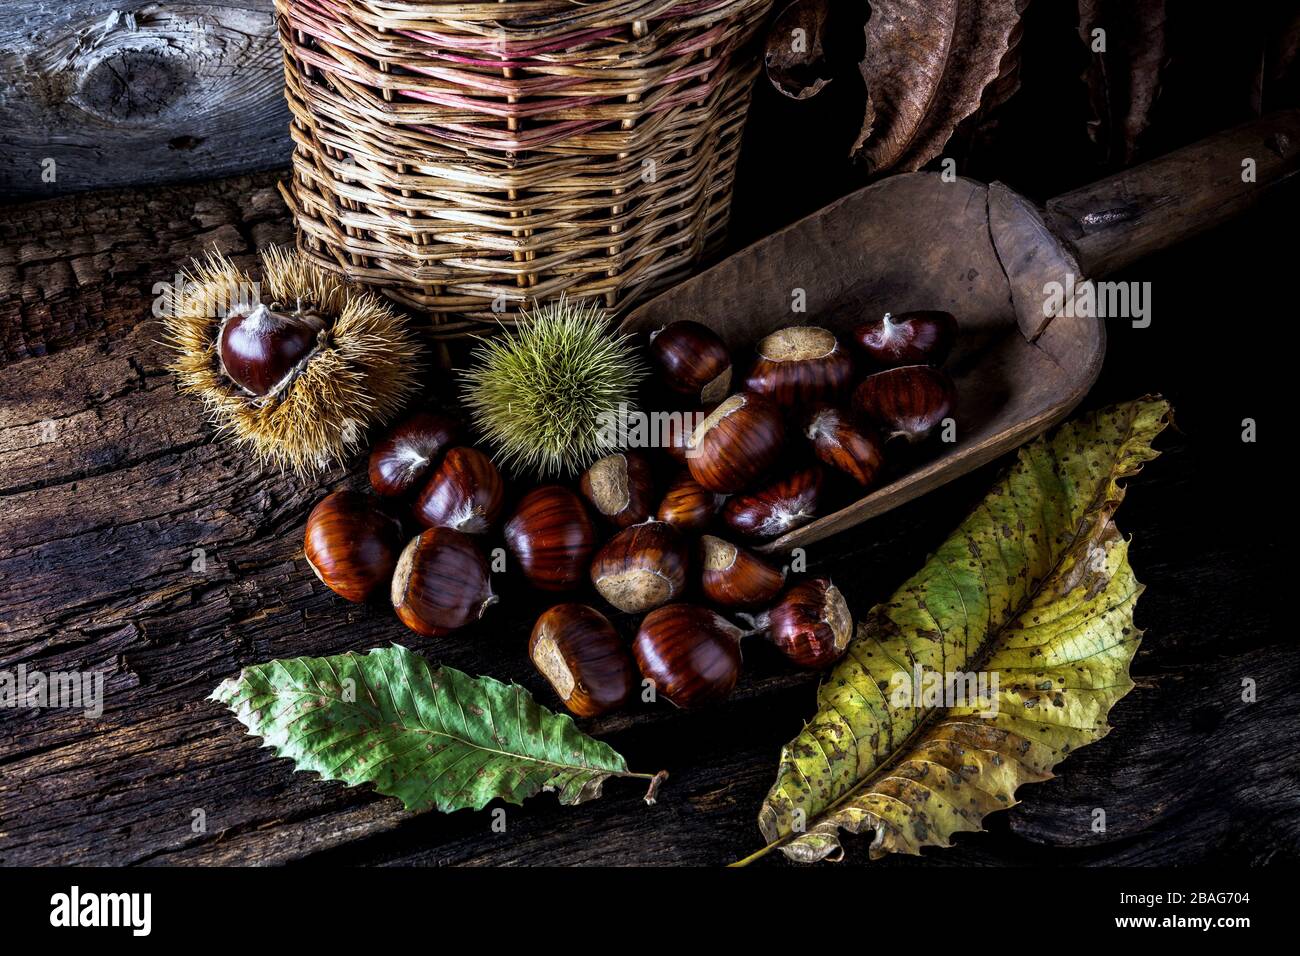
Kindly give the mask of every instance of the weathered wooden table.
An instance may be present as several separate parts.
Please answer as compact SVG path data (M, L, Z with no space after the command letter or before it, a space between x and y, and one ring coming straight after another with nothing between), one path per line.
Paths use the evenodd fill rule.
M360 468L309 483L253 470L203 423L195 403L177 396L150 312L154 284L170 280L180 262L215 246L248 263L257 246L291 240L291 228L270 173L194 185L88 194L6 209L0 216L0 668L104 671L107 706L99 719L64 710L0 711L0 863L372 863L721 864L760 846L754 815L774 775L779 748L812 712L815 677L794 673L764 647L754 648L735 698L720 708L688 716L661 704L585 725L624 753L635 769L671 771L658 806L646 808L638 784L610 782L601 801L564 809L546 794L508 812L505 833L493 832L489 812L408 817L393 800L300 774L265 750L207 693L242 666L280 656L328 654L398 641L463 670L520 682L551 706L555 700L525 659L525 639L539 606L503 607L469 635L427 642L409 633L384 609L347 605L314 580L301 554L303 521L324 488L363 480ZM990 833L960 836L953 850L926 853L923 864L1259 862L1300 859L1300 655L1277 615L1284 508L1265 451L1286 441L1287 420L1270 401L1269 373L1287 374L1270 340L1236 335L1250 321L1261 337L1295 312L1291 294L1267 283L1294 270L1293 252L1270 236L1300 210L1294 191L1284 203L1145 264L1133 278L1154 282L1154 320L1147 330L1111 322L1108 364L1088 406L1162 390L1174 403L1180 427L1160 439L1164 455L1135 480L1118 520L1145 592L1136 614L1147 635L1133 668L1138 686L1113 711L1111 736L1065 761L1054 781L1021 789L1022 805L989 819ZM812 571L831 574L859 611L889 594L982 496L996 465L812 549ZM1243 418L1258 420L1259 443L1241 441ZM849 861L866 862L865 838L851 838ZM1091 828L1097 807L1106 809L1106 832ZM1258 689L1255 703L1241 699L1246 678Z

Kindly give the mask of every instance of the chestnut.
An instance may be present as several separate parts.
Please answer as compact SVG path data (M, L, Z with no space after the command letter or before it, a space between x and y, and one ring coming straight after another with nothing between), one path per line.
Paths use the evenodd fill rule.
M663 448L673 460L684 466L688 464L689 458L694 452L692 444L695 429L692 423L700 421L705 413L699 411L667 412L662 433Z
M537 670L545 677L570 712L579 717L594 717L622 707L632 699L638 683L635 665L628 647L605 616L590 606L574 603L553 606L538 618L529 640L529 656Z
M401 496L415 490L438 461L443 452L458 437L459 427L451 418L432 412L417 412L399 422L376 443L369 457L368 472L370 484L376 493L386 496Z
M842 594L829 579L822 578L802 582L790 588L774 607L756 617L755 625L778 649L782 654L797 665L812 669L824 668L842 657L853 634L853 620Z
M641 613L660 606L679 597L686 586L689 563L689 548L680 533L669 524L653 520L623 529L599 550L591 566L590 575L594 587L611 605L626 613Z
M304 541L304 552L310 568L326 586L349 601L361 602L389 581L398 560L402 539L400 522L382 508L382 502L372 496L353 491L337 491L328 495L317 504L308 517Z
M919 310L901 313L895 316L886 311L882 319L860 325L854 331L854 339L877 367L886 368L917 364L941 365L949 354L957 336L958 322L950 312L939 310Z
M693 434L687 456L687 464L693 478L704 487L715 492L730 493L740 491L773 466L779 458L784 440L784 424L780 410L772 401L755 393L743 392L730 396L710 412Z
M541 591L565 591L576 587L584 580L596 543L594 527L581 498L570 489L557 485L545 485L530 491L521 498L504 529L506 543L529 583Z
M852 384L853 365L851 356L830 331L819 327L787 327L768 335L758 343L756 360L745 384L746 390L767 395L782 405L804 405L817 402L834 402L846 397Z
M823 479L822 467L815 464L790 473L756 490L730 497L722 510L722 519L727 526L742 536L758 539L764 539L777 537L806 523L815 516Z
M419 494L413 509L416 519L425 527L445 527L471 534L483 534L490 530L500 516L504 500L504 485L499 472L488 456L474 448L456 447L448 451Z
M668 488L656 512L656 517L684 532L696 531L708 526L727 497L702 487L687 471L677 477Z
M732 373L731 358L723 340L711 329L695 321L676 321L651 334L648 349L648 357L670 389L679 394L689 396L699 404L712 404L718 402L730 392Z
M409 542L398 560L391 583L391 600L398 617L411 630L428 637L441 636L480 619L487 608L499 600L491 590L488 564L470 536L449 528L436 527L427 529Z
M686 604L670 604L652 611L645 617L633 642L633 653L642 675L652 681L657 692L679 708L688 709L721 700L729 695L739 678L742 661L740 642L745 632L709 608Z
M584 471L580 479L580 489L599 514L603 516L617 527L622 528L644 521L652 515L654 490L653 469L645 456L634 452L621 452L599 459Z
M869 487L874 481L883 463L880 440L873 430L856 425L842 410L828 407L814 412L811 416L806 431L818 459L827 465L847 474L864 487Z
M925 365L907 365L869 375L860 383L854 395L854 404L858 412L882 428L888 439L901 437L912 443L925 439L938 424L950 414L955 400L955 388L950 377L944 371Z
M222 370L227 377L249 394L260 397L276 394L286 386L317 347L318 337L325 327L324 318L313 311L290 312L273 311L264 304L234 307L222 322L218 334L218 353Z
M785 572L774 568L750 551L712 535L704 535L700 540L701 587L706 597L715 604L732 607L758 607L768 605L779 593L785 581Z

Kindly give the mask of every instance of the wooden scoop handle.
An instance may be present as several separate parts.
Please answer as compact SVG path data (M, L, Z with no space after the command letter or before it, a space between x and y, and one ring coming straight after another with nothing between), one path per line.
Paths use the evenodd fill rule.
M1097 277L1112 273L1153 252L1225 222L1249 208L1300 172L1300 109L1277 112L1048 201L1045 218L1057 233L1074 247L1083 276ZM1253 182L1244 178L1249 171L1246 160L1253 160Z

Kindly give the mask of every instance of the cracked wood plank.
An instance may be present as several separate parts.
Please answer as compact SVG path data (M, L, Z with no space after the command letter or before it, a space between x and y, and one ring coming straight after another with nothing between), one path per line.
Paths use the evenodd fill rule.
M288 110L283 98L282 58L274 28L272 0L190 0L184 3L142 4L109 0L6 0L0 13L0 185L0 199L48 197L89 188L171 182L268 168L286 163L291 151Z

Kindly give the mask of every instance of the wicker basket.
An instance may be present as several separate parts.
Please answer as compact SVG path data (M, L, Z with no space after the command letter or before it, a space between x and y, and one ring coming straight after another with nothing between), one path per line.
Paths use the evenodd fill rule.
M652 289L682 278L721 241L725 230L737 154L759 57L747 47L773 0L499 0L495 2L408 2L404 0L276 0L295 146L292 183L284 192L296 215L300 246L323 265L374 286L408 307L433 316L438 336L461 337L513 320L521 307L560 296L600 299L607 308L620 309Z

